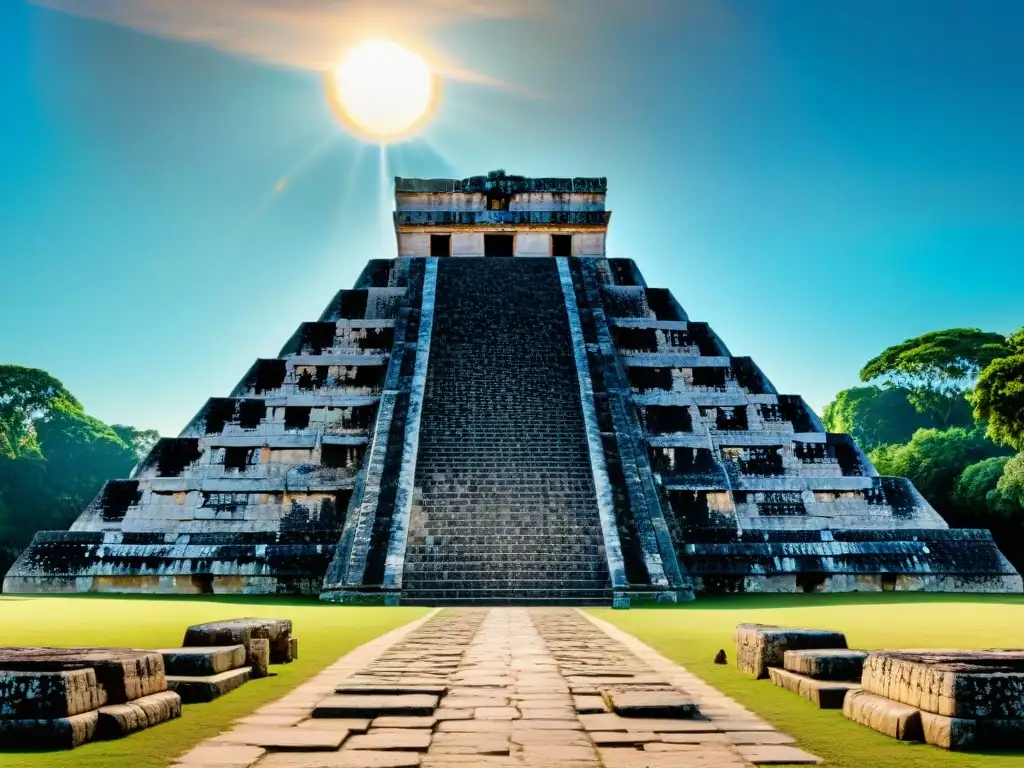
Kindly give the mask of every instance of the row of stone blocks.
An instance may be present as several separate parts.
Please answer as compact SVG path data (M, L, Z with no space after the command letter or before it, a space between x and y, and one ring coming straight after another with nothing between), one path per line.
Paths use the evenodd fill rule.
M181 716L182 703L209 701L245 683L252 677L266 676L269 663L288 663L297 657L297 639L291 636L291 623L286 620L242 619L188 627L182 648L151 650L96 647L88 648L0 647L0 749L70 749L91 741L117 738Z
M1018 749L1024 747L1024 650L917 650L865 652L847 649L843 634L824 630L800 630L744 623L735 630L738 668L759 677L770 676L774 684L801 695L822 708L841 709L847 718L899 740L923 742L948 749Z

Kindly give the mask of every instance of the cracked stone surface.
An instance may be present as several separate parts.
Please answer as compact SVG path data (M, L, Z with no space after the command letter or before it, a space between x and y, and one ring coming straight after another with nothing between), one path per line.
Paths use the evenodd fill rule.
M455 768L471 766L558 768L663 768L682 765L733 768L779 763L812 764L820 761L795 746L792 739L628 634L573 608L481 608L438 611L360 647L279 700L238 721L235 727L207 741L172 763L178 768L198 768L212 764L264 768L380 767ZM611 710L615 701L635 703L638 709L625 717ZM643 712L648 703L654 718Z

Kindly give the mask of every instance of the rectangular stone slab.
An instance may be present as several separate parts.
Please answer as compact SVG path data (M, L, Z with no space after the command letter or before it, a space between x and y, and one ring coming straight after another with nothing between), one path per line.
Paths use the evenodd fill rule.
M797 694L813 703L821 709L842 709L847 692L861 687L856 683L816 679L775 667L769 669L770 678L775 685Z
M647 718L666 718L681 719L692 718L699 714L699 709L693 701L673 690L618 691L617 690L602 690L602 695L609 708L616 714L622 717Z
M288 663L292 658L290 650L290 641L292 630L292 622L286 619L248 618L237 618L195 625L187 628L182 645L186 647L194 646L229 645L237 644L248 645L251 639L267 639L270 643L270 663Z
M50 719L0 719L0 749L71 749L93 740L96 731L98 716L96 710L64 718Z
M289 637L289 662L292 661L298 660L299 656L298 643L298 638L293 636Z
M923 736L921 712L917 708L887 699L862 689L851 691L846 695L843 706L843 713L846 718L896 739L906 741L923 741Z
M767 668L772 667L782 667L784 663L784 653L788 650L808 649L847 648L846 638L842 633L826 630L787 628L769 625L745 623L737 626L733 636L736 646L736 662L739 669L760 678L768 678Z
M168 676L167 680L169 688L180 696L184 703L208 702L234 690L250 680L251 674L250 668L244 667L215 675L207 676Z
M219 674L245 665L246 657L245 645L237 644L236 645L161 649L157 650L163 657L166 675L185 676L205 676Z
M410 684L394 683L374 684L366 683L358 684L343 684L335 687L335 694L367 695L374 694L388 695L405 694L422 694L438 696L444 695L448 689L446 685L426 684Z
M1024 651L903 650L872 652L865 663L862 684L865 690L928 712L955 718L1024 719Z
M787 650L784 654L784 668L789 671L809 677L824 680L855 682L860 682L862 676L864 663L869 654L865 651L844 649L815 649L811 650Z
M355 718L366 717L373 718L384 715L425 716L433 714L439 700L438 695L418 694L379 694L357 695L343 694L329 697L320 702L312 712L313 718Z
M108 704L122 703L167 690L162 656L158 652L123 648L89 647L56 648L52 647L2 647L0 651L0 670L23 671L54 671L93 668L98 683L105 691Z
M16 719L48 719L63 718L91 711L107 702L106 692L99 686L93 668L53 671L0 671L0 717Z
M98 709L98 718L95 739L113 739L180 717L182 700L179 695L172 691L165 691L122 704L112 705Z
M953 718L922 711L921 718L925 742L931 745L951 750L1018 749L1024 748L1024 720L1006 720Z

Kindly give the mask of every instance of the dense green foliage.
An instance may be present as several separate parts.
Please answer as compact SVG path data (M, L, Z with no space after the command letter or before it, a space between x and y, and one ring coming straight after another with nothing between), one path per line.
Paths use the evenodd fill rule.
M918 429L944 426L948 423L953 426L971 426L973 422L971 408L967 400L961 396L950 397L950 402L942 401L941 414L919 411L911 402L911 391L902 387L882 387L871 385L846 389L837 394L835 400L826 406L823 416L823 423L830 432L850 434L866 452L884 444L908 442Z
M1024 354L1016 354L993 361L980 375L973 396L976 418L988 421L988 435L994 440L1024 451Z
M883 386L864 386L843 390L825 409L823 422L830 431L849 433L869 455L880 474L907 477L951 526L990 528L1002 550L1018 569L1024 571L1024 453L1012 454L1024 450L1024 327L1007 337L975 329L951 329L924 334L888 348L868 362L859 374L864 382L878 381Z
M157 438L156 433L123 426L111 427L85 413L84 408L58 380L41 370L11 365L0 365L0 574L5 571L38 530L67 528L107 480L128 475L139 458Z
M879 380L891 386L900 386L910 391L909 400L920 412L935 414L939 420L938 427L948 427L953 425L951 418L957 401L968 393L979 373L994 360L1010 353L1005 336L976 329L957 328L927 333L888 348L867 363L860 372L861 381L868 382Z

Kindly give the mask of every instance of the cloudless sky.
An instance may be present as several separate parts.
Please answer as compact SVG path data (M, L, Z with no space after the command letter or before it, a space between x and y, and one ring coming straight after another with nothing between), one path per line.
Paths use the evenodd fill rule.
M417 140L389 147L383 169L380 151L343 134L325 104L319 75L7 0L0 2L0 361L43 368L58 376L97 418L177 434L209 396L226 395L259 356L274 356L301 321L316 319L336 289L350 287L368 259L395 255L389 221L391 176L470 176L498 168L529 176L608 176L612 216L608 255L635 258L649 285L670 288L693 320L708 321L736 355L751 355L781 391L802 394L818 412L839 389L856 384L859 367L883 347L918 333L960 325L1008 333L1024 321L1024 1L944 0L674 0L655 13L603 15L617 0L567 0L558 19L480 22L432 29L430 43L462 64L535 93L449 82L436 119Z

